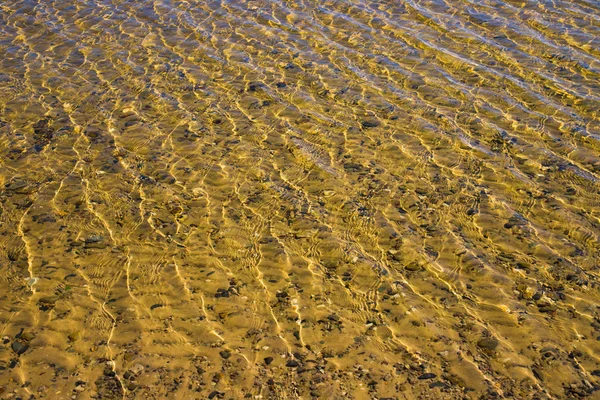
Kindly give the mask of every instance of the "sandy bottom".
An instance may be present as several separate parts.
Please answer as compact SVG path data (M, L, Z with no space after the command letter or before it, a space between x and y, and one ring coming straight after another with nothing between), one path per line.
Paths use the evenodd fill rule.
M600 5L592 1L340 1L5 0L0 3L0 399L563 399L600 398L600 242Z

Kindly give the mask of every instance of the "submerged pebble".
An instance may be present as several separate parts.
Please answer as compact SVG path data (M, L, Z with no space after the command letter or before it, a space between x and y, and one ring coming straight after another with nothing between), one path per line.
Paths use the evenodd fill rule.
M33 288L33 286L39 282L39 278L35 277L31 277L26 279L26 282L29 287Z
M18 355L21 355L26 352L29 347L29 345L25 343L22 343L17 341L13 341L11 345L11 349Z

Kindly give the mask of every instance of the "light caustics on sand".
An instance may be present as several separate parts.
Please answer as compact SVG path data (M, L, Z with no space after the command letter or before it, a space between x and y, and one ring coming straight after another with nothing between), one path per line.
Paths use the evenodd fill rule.
M330 1L6 0L0 7L0 398L396 398L594 398L600 385L600 322L598 285L600 208L600 4L589 0L561 1Z

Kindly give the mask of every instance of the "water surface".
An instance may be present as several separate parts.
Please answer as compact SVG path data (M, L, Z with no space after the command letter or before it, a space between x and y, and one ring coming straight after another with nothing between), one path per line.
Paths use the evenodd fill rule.
M0 335L0 397L18 399L204 398L323 399L594 398L600 386L600 298L598 281L600 254L600 4L594 0L458 1L274 1L5 0L0 3Z

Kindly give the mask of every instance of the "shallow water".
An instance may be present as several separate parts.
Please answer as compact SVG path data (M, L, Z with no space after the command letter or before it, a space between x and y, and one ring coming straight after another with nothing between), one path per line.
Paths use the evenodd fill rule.
M600 323L598 270L600 259L600 4L594 0L554 1L267 1L4 0L0 5L0 330L0 398L97 399L126 398L400 399L515 398L598 398L600 386Z

